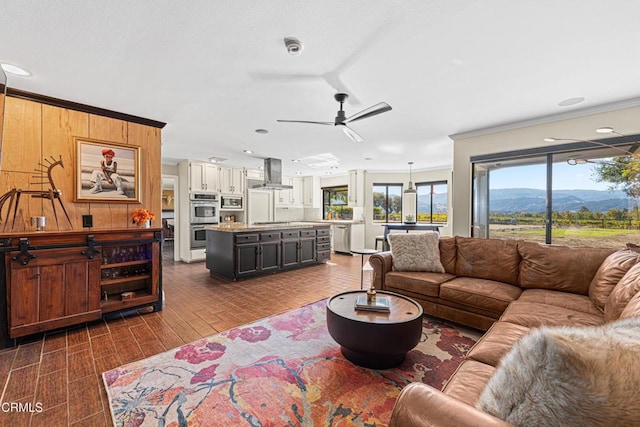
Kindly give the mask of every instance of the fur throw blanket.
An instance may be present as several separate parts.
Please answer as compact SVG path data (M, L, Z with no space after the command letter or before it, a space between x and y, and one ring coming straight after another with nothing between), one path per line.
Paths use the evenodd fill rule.
M545 327L533 330L516 343L501 361L496 372L487 384L480 396L478 408L516 426L640 426L640 317L610 323L600 327Z

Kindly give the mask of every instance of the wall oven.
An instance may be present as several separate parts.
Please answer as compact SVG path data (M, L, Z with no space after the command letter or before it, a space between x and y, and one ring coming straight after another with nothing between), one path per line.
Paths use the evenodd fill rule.
M201 249L206 247L206 225L202 224L203 225L190 225L190 245L191 249Z
M191 193L190 198L189 211L191 224L215 224L219 223L219 202L217 194L195 193Z
M220 198L220 210L243 210L243 197L239 195L222 195Z

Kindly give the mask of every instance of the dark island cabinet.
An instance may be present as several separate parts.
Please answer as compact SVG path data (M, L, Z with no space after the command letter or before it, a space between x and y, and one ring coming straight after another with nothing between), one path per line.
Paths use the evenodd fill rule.
M207 267L210 271L210 275L235 280L257 275L275 273L285 270L321 263L330 258L329 253L323 253L322 257L318 257L318 247L316 238L318 231L323 236L328 234L329 230L327 226L309 227L302 229L267 229L256 231L245 232L237 230L227 230L211 229L207 230Z

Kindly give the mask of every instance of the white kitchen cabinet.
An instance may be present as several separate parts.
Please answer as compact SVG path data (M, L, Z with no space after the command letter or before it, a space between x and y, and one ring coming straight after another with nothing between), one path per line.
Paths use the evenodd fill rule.
M190 192L195 192L199 191L206 192L218 192L218 170L217 166L208 163L190 162L189 167L189 188Z
M364 170L350 170L349 173L348 196L348 207L364 207Z
M276 207L303 207L303 189L302 191L303 181L301 177L290 177L282 176L282 184L294 187L290 189L275 190L274 193L275 203Z
M322 197L320 185L320 181L319 177L315 176L308 176L303 178L303 206L309 208L322 208Z
M291 191L290 196L290 202L291 206L296 207L303 207L303 177L292 177L290 183L294 187L289 191Z
M219 189L222 194L235 194L240 195L244 194L245 186L245 170L242 168L238 168L223 166L218 167L218 181Z
M248 169L246 172L246 178L250 180L258 180L263 181L264 179L264 173L262 170L252 169Z

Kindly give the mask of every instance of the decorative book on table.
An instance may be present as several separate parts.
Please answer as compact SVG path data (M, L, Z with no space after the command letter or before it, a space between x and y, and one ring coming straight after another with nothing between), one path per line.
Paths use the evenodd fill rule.
M355 304L355 310L364 310L382 312L390 312L390 302L388 297L378 296L372 301L368 302L367 299L367 295L358 295Z

